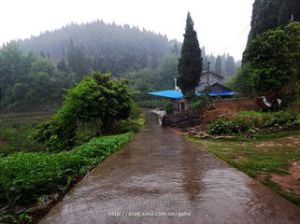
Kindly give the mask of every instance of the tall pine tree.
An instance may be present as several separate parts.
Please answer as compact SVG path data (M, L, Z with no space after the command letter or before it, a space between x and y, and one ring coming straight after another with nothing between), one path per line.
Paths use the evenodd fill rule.
M202 62L201 51L200 49L196 31L194 29L194 24L192 19L190 13L188 13L186 22L186 26L183 43L181 51L181 56L179 60L178 67L178 72L179 76L177 80L177 84L184 94L190 91L194 91L198 85L202 71Z

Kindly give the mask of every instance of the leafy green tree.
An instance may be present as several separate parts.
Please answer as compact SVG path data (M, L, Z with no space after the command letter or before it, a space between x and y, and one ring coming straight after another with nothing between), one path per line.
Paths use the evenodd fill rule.
M74 79L71 73L63 73L58 71L51 60L50 60L45 57L35 56L31 53L26 55L21 52L15 42L5 45L0 51L0 84L2 100L1 101L1 107L5 110L22 110L26 109L35 110L43 109L49 105L53 106L61 102L62 98L63 89L67 88L72 84Z
M242 91L246 93L250 89L254 89L259 93L264 93L271 90L280 92L285 85L299 80L299 70L300 48L299 38L300 36L300 23L292 23L284 28L278 28L274 30L270 30L256 37L248 46L244 54L245 61L236 80L237 84L241 86L248 84Z
M50 76L53 76L55 71L55 67L52 62L48 59L44 58L42 58L34 61L31 66L31 72L35 74L36 73L42 72L46 73Z
M229 87L245 95L250 95L255 93L255 89L252 82L252 73L253 69L249 63L247 63L242 66L233 77L231 77L227 84Z
M255 87L258 91L279 90L283 87L282 86L290 81L295 77L293 73L292 66L289 56L291 49L289 49L290 39L288 35L285 31L281 29L276 29L278 30L269 31L256 38L249 46L245 54L245 59L249 61L254 70L252 75L253 83Z
M156 74L157 74L155 78L157 83L157 85L156 89L170 89L174 88L175 82L175 78L177 77L178 71L178 59L176 55L170 54L168 55L166 55L161 61L158 67ZM152 81L155 82L155 80Z
M175 82L174 82L177 75L178 63L178 59L176 55L172 54L168 54L162 59L160 63L156 69L152 69L148 68L139 70L135 72L131 72L126 76L132 89L136 91L142 97L147 96L147 92L159 90L164 89L173 89Z
M68 73L69 71L69 69L65 60L63 59L57 64L57 68L59 71Z
M184 40L181 51L181 56L179 60L178 67L178 71L179 77L178 75L177 83L180 88L184 94L190 91L194 91L195 87L198 85L202 71L202 62L201 51L200 49L196 31L194 29L194 24L192 19L190 13L188 13L186 23L186 27L184 36Z
M11 86L15 84L17 79L23 76L24 76L24 71L22 70L28 66L25 66L25 59L21 52L18 48L16 44L13 42L11 43L3 46L0 53L0 77L1 85L3 85L5 89L7 86Z
M85 75L89 73L89 60L86 55L85 52L84 46L82 45L79 47L74 44L72 40L71 40L69 45L68 52L68 64L72 71L77 75L79 81L84 75Z
M91 76L85 78L78 84L67 92L63 105L53 117L51 121L44 124L39 127L36 137L39 142L45 142L50 150L60 150L65 149L74 145L76 141L76 130L79 123L91 123L96 126L97 134L105 133L108 132L117 121L126 119L129 117L132 103L129 89L125 80L111 80L109 74L101 74L97 72L93 72Z

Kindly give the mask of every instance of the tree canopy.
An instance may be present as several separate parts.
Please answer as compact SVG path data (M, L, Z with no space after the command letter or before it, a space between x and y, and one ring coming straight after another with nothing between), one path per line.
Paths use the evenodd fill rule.
M299 81L300 77L299 61L300 57L300 22L294 22L285 27L270 30L257 36L254 40L250 42L244 54L245 62L235 81L235 84L241 92L248 93L252 91L255 91L259 93L264 93L271 90L279 92L287 85L294 82Z
M194 91L199 82L202 71L202 62L201 51L200 49L196 31L194 29L194 24L192 19L190 13L188 13L186 21L186 26L185 30L184 39L181 51L181 56L179 60L178 67L178 75L177 83L180 88L184 94L190 91Z
M94 126L95 134L102 134L110 130L117 121L125 119L129 117L132 103L131 100L131 94L126 80L111 80L109 74L102 74L94 71L91 76L87 76L79 83L68 91L66 95L62 106L53 117L52 120L40 126L36 137L38 141L47 143L48 148L54 150L61 150L73 146L76 141L76 130L81 123L89 123Z
M35 55L40 55L49 56L56 64L64 60L72 71L80 77L85 74L93 70L97 70L103 72L108 72L114 75L119 75L148 67L156 67L163 56L174 51L176 54L181 45L175 41L169 41L167 37L159 34L127 25L108 24L101 21L94 21L94 22L82 24L71 24L60 29L52 31L47 31L29 39L16 41L20 49L26 53L32 52Z
M256 36L270 29L274 29L280 26L285 26L289 24L291 20L296 21L300 21L300 0L255 0L253 5L253 9L251 25L251 30L249 36L249 42L257 37Z
M0 102L1 108L9 109L30 107L39 110L43 106L52 104L52 106L61 102L61 97L65 88L69 87L74 83L73 74L58 70L55 66L52 61L45 57L40 57L29 54L26 55L22 53L14 42L3 46L0 52L0 85L1 97Z

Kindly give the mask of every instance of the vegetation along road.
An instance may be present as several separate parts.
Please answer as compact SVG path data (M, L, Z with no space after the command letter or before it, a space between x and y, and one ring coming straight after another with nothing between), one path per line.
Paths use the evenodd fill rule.
M296 206L243 173L229 166L224 162L203 151L191 143L185 141L171 130L160 128L156 123L153 115L147 113L147 123L143 130L137 134L124 150L112 156L92 171L66 195L64 199L59 203L41 220L40 224L61 223L66 224L82 223L86 224L105 223L196 223L261 223L281 223L299 223L300 217L300 208Z

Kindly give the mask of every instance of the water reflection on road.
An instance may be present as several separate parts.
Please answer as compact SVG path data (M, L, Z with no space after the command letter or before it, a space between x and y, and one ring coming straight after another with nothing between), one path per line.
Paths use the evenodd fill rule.
M235 223L240 224L247 223L251 224L284 223L300 223L300 209L275 193L250 178L244 174L230 167L224 162L201 150L196 146L185 141L170 130L160 128L151 114L147 114L147 123L145 128L135 136L131 143L122 151L112 156L90 173L66 195L62 202L58 203L40 223L45 224L83 224L126 223L130 224L145 223L154 224L183 223L187 224L192 223Z

